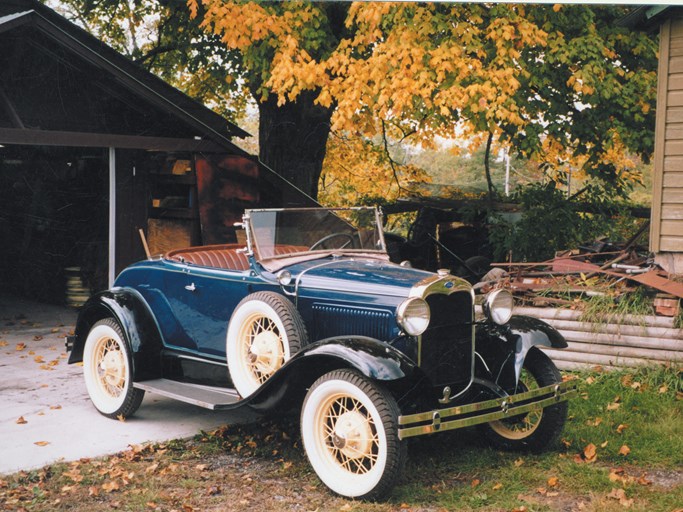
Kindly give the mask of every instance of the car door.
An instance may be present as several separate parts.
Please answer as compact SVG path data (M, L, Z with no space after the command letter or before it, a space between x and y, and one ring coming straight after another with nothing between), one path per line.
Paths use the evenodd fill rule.
M242 298L249 293L251 279L249 271L234 271L189 265L185 265L184 272L169 275L167 286L175 290L174 298L170 303L178 324L182 329L182 334L172 341L172 347L193 351L199 354L224 357L226 350L226 336L228 324L233 311Z

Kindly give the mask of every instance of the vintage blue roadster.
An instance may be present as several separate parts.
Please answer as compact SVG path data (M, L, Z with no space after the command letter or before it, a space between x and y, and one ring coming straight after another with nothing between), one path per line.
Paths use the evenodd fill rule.
M97 411L107 416L120 419L135 413L146 390L217 410L245 408L264 413L282 410L300 409L301 435L306 454L318 477L333 491L345 497L376 499L388 494L405 466L407 438L476 425L489 442L502 449L540 450L556 440L567 417L567 399L576 392L539 347L566 348L566 342L556 330L537 319L512 315L513 299L507 290L495 290L483 300L485 319L475 322L474 293L471 284L444 271L432 273L390 263L385 249L381 212L373 208L339 209L248 209L243 216L243 243L187 248L137 263L123 270L112 288L91 298L80 312L74 336L67 339L71 363L83 361L86 388Z

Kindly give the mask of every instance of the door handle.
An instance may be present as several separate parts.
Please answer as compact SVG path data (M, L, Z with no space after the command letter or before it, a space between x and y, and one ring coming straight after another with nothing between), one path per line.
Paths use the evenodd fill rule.
M189 285L186 285L184 288L189 291L192 292L193 292L196 290L196 286L194 282Z

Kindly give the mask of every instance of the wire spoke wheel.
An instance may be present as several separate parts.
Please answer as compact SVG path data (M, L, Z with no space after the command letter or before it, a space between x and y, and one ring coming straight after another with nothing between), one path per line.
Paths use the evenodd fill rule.
M307 344L307 335L304 323L294 305L286 298L274 292L257 292L246 297L238 304L231 317L227 332L226 351L229 373L235 389L244 397L248 396L258 389L302 347Z
M560 402L544 407L537 407L526 413L480 425L478 429L491 445L504 450L540 451L555 442L563 429L566 420L568 407L567 402ZM561 374L549 357L534 346L527 353L515 392L522 392L562 382Z
M543 408L539 406L526 413L492 422L488 425L496 432L502 436L512 440L518 440L523 439L532 434L538 427L541 423L543 415ZM533 376L527 369L523 369L521 373L517 391L519 393L540 388L538 383Z
M144 396L144 391L134 388L130 360L129 350L120 327L114 319L105 319L94 324L89 333L85 343L83 359L84 376L87 390L93 404L99 412L108 417L124 418L133 414L139 406Z
M333 491L343 496L355 498L376 499L384 496L393 486L404 466L406 455L405 444L398 439L398 407L392 395L353 370L336 370L325 375L316 381L307 394L302 410L301 421L302 440L309 460L320 479Z

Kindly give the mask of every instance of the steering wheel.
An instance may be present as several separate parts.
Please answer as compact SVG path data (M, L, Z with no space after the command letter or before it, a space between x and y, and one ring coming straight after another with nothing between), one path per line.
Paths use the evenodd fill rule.
M323 237L309 247L309 250L314 250L326 242L330 240L335 238L342 237L347 239L346 243L337 248L341 249L344 248L351 244L353 244L354 240L353 236L347 233L339 232L335 232L337 233L332 233Z

